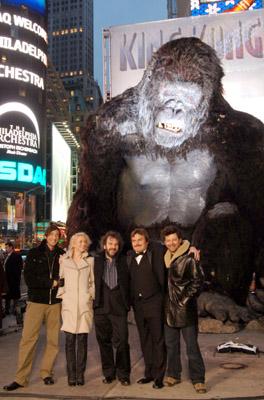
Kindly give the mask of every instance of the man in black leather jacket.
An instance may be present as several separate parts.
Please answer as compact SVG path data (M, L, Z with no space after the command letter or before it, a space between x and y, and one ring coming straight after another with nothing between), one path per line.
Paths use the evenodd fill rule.
M11 391L15 390L28 384L28 380L32 365L37 341L39 336L43 320L45 320L47 341L44 355L41 367L40 374L45 384L55 384L52 375L52 369L58 350L58 340L59 336L61 300L56 298L59 276L59 256L65 252L57 246L61 233L59 229L55 224L51 224L45 231L45 238L39 246L30 250L26 259L24 274L25 280L28 287L28 305L26 311L24 325L19 349L18 366L15 376L15 380L10 385L4 386L4 390Z
M173 386L181 381L180 338L180 330L186 343L187 354L189 361L189 372L191 380L197 393L201 394L206 392L204 383L205 377L205 368L197 340L198 330L197 297L202 283L203 277L199 264L195 261L192 255L188 255L190 245L188 241L183 242L181 231L176 227L171 225L164 228L161 233L164 243L167 248L164 258L165 264L168 270L168 291L166 300L165 315L165 326L164 326L168 365L168 375L164 382L165 386Z

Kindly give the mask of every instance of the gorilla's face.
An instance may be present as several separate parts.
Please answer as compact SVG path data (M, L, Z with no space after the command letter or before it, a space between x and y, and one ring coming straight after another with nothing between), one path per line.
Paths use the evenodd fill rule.
M157 144L161 146L169 147L169 148L181 145L185 140L197 134L201 119L204 117L204 112L202 104L202 90L200 86L194 83L188 82L181 82L166 82L161 85L158 96L161 105L155 119L155 125L154 138Z

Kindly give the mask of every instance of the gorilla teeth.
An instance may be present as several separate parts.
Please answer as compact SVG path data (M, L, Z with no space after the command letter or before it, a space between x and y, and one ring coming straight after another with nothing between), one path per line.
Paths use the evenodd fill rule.
M162 129L175 133L181 133L182 131L182 129L178 126L168 123L163 123L159 122L157 126L158 128Z

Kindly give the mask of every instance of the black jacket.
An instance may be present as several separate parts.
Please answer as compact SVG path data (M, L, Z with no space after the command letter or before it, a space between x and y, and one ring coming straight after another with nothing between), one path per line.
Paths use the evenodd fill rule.
M127 312L130 308L130 301L129 278L128 271L126 262L126 258L122 255L118 255L116 259L116 263L118 282L118 288L111 291L111 303L112 308L115 308L114 313L118 315ZM103 310L109 306L105 304L104 296L106 288L104 288L103 276L105 257L104 251L95 257L94 266L95 290L95 296L94 305L95 313L103 313L108 310Z
M160 288L160 292L164 295L166 291L166 274L164 260L164 246L159 243L151 242L147 248L147 254L149 262L152 268L152 272ZM131 264L132 260L135 255L134 251L132 250L127 253L127 259L128 269L130 273L131 278ZM131 293L133 290L133 284L131 281Z
M21 274L23 266L22 257L18 254L17 254L13 251L9 257L7 259L5 263L5 272L7 283L8 283L9 291L6 296L6 299L18 299L21 297L20 288Z
M191 255L188 255L189 247L182 244L172 258L169 250L165 255L165 262L168 269L168 292L166 300L166 321L169 326L178 328L195 325L198 321L197 306L197 299L203 280L203 274L198 264Z
M46 246L46 240L43 240L39 246L30 250L29 251L26 259L24 273L25 281L28 287L28 300L32 302L46 304L54 304L62 301L56 298L57 291L57 287L52 288L53 280L59 280L59 256L65 252L57 246L55 248L55 253L51 262L48 257Z

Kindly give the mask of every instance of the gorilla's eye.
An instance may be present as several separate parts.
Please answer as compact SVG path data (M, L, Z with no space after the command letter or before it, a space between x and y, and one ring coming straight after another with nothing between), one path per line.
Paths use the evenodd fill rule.
M165 103L165 107L168 108L174 109L176 104L176 101L174 100L170 100Z

